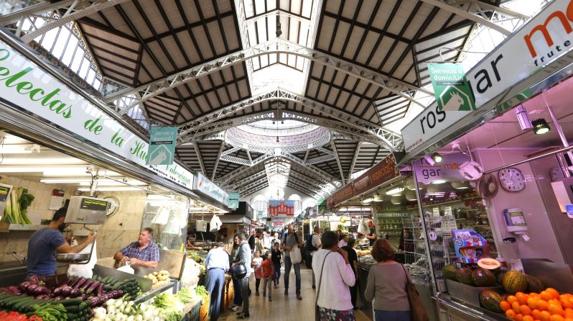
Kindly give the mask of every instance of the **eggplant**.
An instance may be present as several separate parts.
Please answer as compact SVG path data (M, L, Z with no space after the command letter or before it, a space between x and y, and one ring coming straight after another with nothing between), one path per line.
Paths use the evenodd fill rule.
M101 284L102 283L96 282L98 281L93 281L90 285L85 291L85 293L89 295L93 293Z
M103 296L104 294L103 283L100 283L97 290L97 295L99 296Z
M26 288L25 286L25 291L29 294L34 295L36 294L36 290L39 286L36 284L29 284Z
M49 300L51 299L49 295L45 294L44 294L37 296L36 299L41 300Z
M81 291L78 289L72 289L70 292L70 296L75 298L76 297L81 296Z
M25 281L23 282L19 285L20 289L26 292L27 292L28 287L31 285L32 285L32 283L28 281Z
M98 297L89 297L87 300L88 305L93 308L94 307L95 307L99 304L99 300Z
M74 284L74 289L80 289L88 280L88 279L81 277L80 277L78 282Z

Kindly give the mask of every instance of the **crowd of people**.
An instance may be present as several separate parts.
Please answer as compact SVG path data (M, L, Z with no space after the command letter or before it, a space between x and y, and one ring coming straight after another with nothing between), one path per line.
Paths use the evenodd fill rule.
M273 233L254 232L249 235L241 233L234 236L232 249L230 253L223 248L224 244L220 243L209 252L205 261L207 272L206 286L211 295L210 319L216 321L220 315L226 271L232 275L235 294L232 310L237 313L238 320L250 318L249 301L251 295L262 296L264 300L272 301L273 291L277 289L281 280L281 270L284 266L283 283L285 296L289 296L291 270L294 270L294 283L296 299L302 300L301 283L301 265L305 260L312 269L312 288L316 290L315 300L317 321L350 321L355 320L354 310L358 309L358 275L357 254L354 248L355 244L373 244L372 256L379 263L370 269L366 287L363 291L365 300L372 303L376 321L410 321L410 308L406 288L408 274L401 264L395 260L395 250L386 239L377 239L371 235L360 235L357 240L342 233L330 231L322 233L317 225L304 243L302 237L297 234L294 226L290 225L283 233ZM249 282L253 274L255 279L255 290L251 291ZM309 257L303 258L306 253Z

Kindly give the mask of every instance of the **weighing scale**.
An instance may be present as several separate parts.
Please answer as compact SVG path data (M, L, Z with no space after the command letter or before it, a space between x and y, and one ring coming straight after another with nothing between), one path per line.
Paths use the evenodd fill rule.
M89 228L85 225L101 225L105 222L107 210L110 205L108 201L92 197L78 196L72 196L70 200L65 220L65 224L81 224L87 231L92 231L94 230ZM69 253L57 254L56 259L60 262L79 264L87 264L94 250L94 244L93 242L89 253Z

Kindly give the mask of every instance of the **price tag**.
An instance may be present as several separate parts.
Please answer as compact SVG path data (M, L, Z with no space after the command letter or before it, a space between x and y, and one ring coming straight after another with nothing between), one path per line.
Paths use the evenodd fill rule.
M433 217L440 217L440 212L439 207L435 207L431 210L433 210Z

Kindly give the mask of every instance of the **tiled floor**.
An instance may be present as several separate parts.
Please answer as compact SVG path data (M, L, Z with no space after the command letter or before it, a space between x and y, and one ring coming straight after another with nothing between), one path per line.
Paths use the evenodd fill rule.
M261 296L255 296L254 289L255 289L254 278L251 281L251 289L253 293L250 298L250 321L314 321L314 313L315 291L312 289L311 270L307 269L301 270L302 280L302 302L296 299L294 284L294 272L291 272L290 287L288 296L284 295L283 279L281 275L281 281L278 289L273 289L272 297L273 301L271 302ZM232 321L237 320L236 313L229 312L225 312L219 320L224 321ZM363 311L357 311L356 316L356 321L371 321Z

